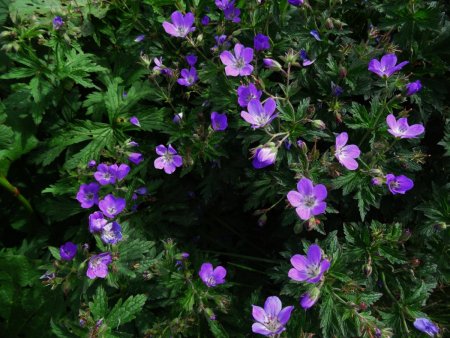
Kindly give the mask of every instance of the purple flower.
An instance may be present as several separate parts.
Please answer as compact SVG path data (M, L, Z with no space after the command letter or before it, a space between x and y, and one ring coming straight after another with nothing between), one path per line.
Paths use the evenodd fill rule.
M99 201L99 208L103 213L103 214L109 218L113 218L120 213L125 209L126 203L125 199L118 197L113 196L115 195L109 194L104 197L104 199Z
M188 87L193 85L198 79L196 68L192 67L188 70L189 69L182 69L181 72L181 79L180 77L177 81L180 85Z
M98 203L98 194L100 187L97 183L93 182L92 183L86 184L82 184L79 189L77 193L76 198L80 203L82 208L91 208L93 205Z
M172 76L173 74L172 70L163 65L163 61L162 57L158 58L154 58L153 60L156 66L153 67L153 71L157 73L160 73L167 76Z
M383 181L382 179L378 177L375 177L371 179L371 184L377 186L378 186L382 185Z
M276 160L277 152L277 147L273 143L266 146L257 148L253 159L252 164L255 169L260 169L274 164Z
M204 26L207 26L209 24L211 20L209 16L208 15L204 15L206 16L203 16L201 20L201 24Z
M214 287L220 284L226 283L225 282L225 277L227 273L226 269L221 266L217 266L215 269L211 263L207 262L208 263L203 263L200 269L199 274L200 277L204 284L208 287Z
M108 272L108 265L112 263L112 258L111 253L107 252L96 255L90 258L86 275L91 279L100 278L104 278L107 276Z
M103 228L108 222L104 217L103 213L99 211L97 211L89 215L89 230L91 233L95 233L100 232Z
M134 152L129 154L128 159L133 163L137 165L141 163L144 159L142 154L140 153L136 153Z
M436 336L435 335L435 334L439 334L439 330L438 326L426 318L416 318L413 324L416 329L432 337Z
M89 161L87 166L89 167L87 168L91 168L95 166L96 165L96 161L95 160L91 160Z
M187 35L195 30L195 27L192 27L195 19L193 13L189 12L184 15L180 11L176 11L172 13L171 18L172 23L166 22L168 21L163 22L163 27L166 32L170 35L183 38L187 36Z
M122 180L127 176L130 171L130 167L126 164L120 164L119 166L116 164L114 164L110 166L111 173L112 172L113 172L117 181L121 181Z
M397 121L392 113L386 117L386 121L389 127L388 132L396 137L402 138L415 138L425 132L425 127L421 124L415 124L410 127L407 121L407 118L401 118Z
M185 252L181 253L182 260L183 259L188 259L190 255L189 253Z
M277 115L275 112L276 108L276 102L272 98L268 98L263 107L259 99L252 99L249 103L247 107L248 112L243 110L241 113L241 117L247 122L251 124L253 129L260 128L265 126L271 122Z
M337 85L332 82L331 87L331 92L332 96L338 97L343 94L344 90L343 88L338 85Z
M283 68L282 67L280 63L273 59L268 58L264 58L263 61L264 66L272 70L279 71Z
M294 6L299 6L303 4L304 2L304 0L288 0L289 4L293 5Z
M225 72L227 76L247 76L252 74L253 66L249 64L253 59L253 49L245 47L241 44L237 43L234 48L234 55L229 51L224 51L220 54L220 58L223 64L226 65Z
M60 255L61 259L65 261L69 261L73 259L75 257L77 250L77 245L71 242L66 242L66 243L60 246Z
M313 291L314 292L308 292L304 294L300 297L300 304L302 308L306 310L312 307L317 301L319 297L319 291L316 287ZM317 290L315 293L314 290Z
M414 184L412 180L404 175L396 176L392 174L387 174L386 177L386 183L388 187L392 194L404 194L409 190L413 188Z
M289 270L288 275L292 280L305 282L313 284L319 282L323 275L330 267L330 262L326 259L322 260L322 252L321 248L316 244L312 244L308 249L307 255L301 255L297 254L291 257L290 261L294 268Z
M63 19L59 16L56 16L52 21L53 27L55 30L59 30L64 24L64 23Z
M322 202L327 196L327 190L325 186L321 184L314 186L311 180L306 178L302 178L297 185L297 191L291 191L286 195L291 205L296 208L296 211L299 217L303 220L307 220L314 216L324 213L326 208L326 202Z
M247 107L248 103L253 99L260 99L262 95L262 91L258 90L254 84L249 82L248 86L243 85L239 86L237 90L238 100L238 104L242 107Z
M216 112L212 112L211 115L211 123L213 130L218 131L222 131L226 129L228 125L227 117L226 114L221 114Z
M186 56L186 62L192 67L194 67L197 62L198 59L196 55L191 54Z
M112 222L107 224L102 228L101 237L102 241L106 244L116 244L120 241L122 240L121 226L116 222Z
M420 91L422 87L420 79L415 81L407 84L406 83L407 95L410 96Z
M356 170L358 167L358 163L355 159L359 157L361 152L358 146L354 145L346 145L348 140L348 135L345 131L336 137L335 146L335 156L342 165L349 170Z
M216 40L216 44L213 48L213 49L217 49L221 46L224 46L225 48L229 47L230 43L225 40L227 40L227 36L225 35L221 35L219 36L214 36L215 42Z
M302 63L303 67L305 67L309 66L315 62L315 60L310 60L308 55L306 51L302 49L300 52L300 58L302 59Z
M322 41L319 34L317 30L311 30L310 32L310 36L311 35L318 41Z
M215 0L215 3L218 8L223 11L224 10L231 6L234 6L234 0Z
M276 296L271 296L266 299L264 306L264 308L254 305L252 305L252 316L256 322L252 326L252 332L254 333L272 337L279 334L286 330L285 326L289 320L292 312L294 308L293 306L288 306L282 309L282 304L280 299Z
M177 155L177 151L169 144L169 146L160 145L156 147L156 153L161 156L154 160L154 167L157 169L164 169L166 174L171 174L175 171L177 167L182 167L182 157L179 155Z
M381 77L389 77L396 72L402 69L409 62L407 61L402 62L396 66L397 60L396 54L386 54L381 58L381 62L376 59L372 59L369 63L368 70L376 74Z
M143 34L139 35L133 40L138 43L143 41L145 39L145 35Z
M174 115L173 120L172 118L173 123L178 124L180 123L183 117L183 113L181 112L179 113Z
M270 44L269 37L263 34L257 34L254 38L254 49L257 51L261 51L265 50L270 49Z
M131 141L127 142L126 146L131 147L137 147L140 145L136 142L134 141Z
M116 178L117 164L115 167L106 165L108 164L98 164L97 170L94 174L94 178L102 185L114 184L116 182Z
M130 123L138 127L141 127L140 123L137 117L135 116L134 116L130 118Z

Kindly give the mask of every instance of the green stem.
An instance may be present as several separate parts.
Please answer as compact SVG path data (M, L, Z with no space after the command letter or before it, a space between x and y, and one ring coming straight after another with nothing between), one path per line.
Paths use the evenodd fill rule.
M33 213L34 212L32 207L30 203L20 192L18 188L14 186L8 181L6 177L0 175L0 186L4 187L5 189L13 194L26 209L29 213Z

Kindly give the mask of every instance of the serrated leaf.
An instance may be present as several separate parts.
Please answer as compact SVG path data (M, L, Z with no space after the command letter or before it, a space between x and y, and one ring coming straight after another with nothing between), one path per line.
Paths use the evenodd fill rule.
M136 314L140 312L145 303L148 297L140 293L139 295L131 296L122 304L122 300L119 300L109 314L106 319L106 321L110 327L115 328L131 321L135 318Z

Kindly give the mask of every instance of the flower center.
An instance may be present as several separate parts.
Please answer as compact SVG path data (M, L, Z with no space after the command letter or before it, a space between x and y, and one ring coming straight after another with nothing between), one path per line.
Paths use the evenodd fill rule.
M239 69L242 69L245 65L246 64L243 58L237 58L236 60L235 67Z
M88 200L92 200L94 198L94 194L92 193L87 193L86 196L87 201Z
M116 208L114 207L108 207L107 210L110 215L111 213L111 215L116 213Z
M267 322L264 323L267 329L272 332L276 332L280 329L281 325L279 322L277 317L268 316L268 318Z
M178 25L177 30L180 36L182 36L186 35L187 29L187 28L183 26L179 26Z
M313 196L306 196L304 200L304 205L309 208L311 208L315 206L316 202L316 198Z
M320 266L318 265L312 264L307 267L307 273L310 277L311 278L318 276L320 272Z
M173 160L173 154L171 154L168 152L166 152L163 156L164 161L167 163L171 163Z
M216 285L216 281L214 277L215 276L210 276L207 280L207 284L211 286L215 286Z

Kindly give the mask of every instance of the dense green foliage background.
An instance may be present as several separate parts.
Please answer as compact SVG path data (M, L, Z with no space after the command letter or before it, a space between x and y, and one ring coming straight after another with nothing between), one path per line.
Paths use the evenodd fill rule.
M374 337L374 328L383 329L383 337L421 337L412 325L414 318L427 316L439 325L444 337L449 334L450 316L449 277L450 222L449 175L450 136L449 117L450 24L447 1L364 1L310 0L310 6L292 7L285 1L237 1L242 21L239 25L226 21L211 0L74 0L0 0L1 49L0 86L0 335L6 337L240 337L251 336L251 304L261 304L269 295L281 295L284 304L296 305L285 337ZM279 73L259 67L253 79L268 93L290 99L291 106L278 101L280 131L288 131L292 149L279 148L276 166L258 170L252 168L248 150L270 139L265 133L253 131L241 118L235 90L241 79L227 78L214 47L214 35L226 34L231 42L252 46L255 33L269 34L273 46L266 54L280 62L289 50L305 49L317 61L309 68L293 67L290 82ZM104 251L105 245L88 233L88 214L74 198L81 183L89 182L88 160L125 163L128 139L137 141L146 161L132 169L125 191L128 202L135 188L145 185L149 190L134 213L129 209L121 221L126 239L113 248L118 257L107 280L89 281L85 275L88 253ZM317 305L306 312L298 306L298 298L307 288L288 280L289 258L317 240L333 262ZM328 186L327 212L314 227L302 223L285 199L302 175ZM392 144L384 120L375 118L383 110L412 116L412 120L425 124L424 138ZM162 56L165 65L177 70L185 67L184 55L191 53L199 55L199 84L183 89L176 82L152 73L151 59ZM348 131L354 144L359 145L370 168L348 172L333 159L334 132ZM197 21L192 43L167 36L161 25L175 9L194 12ZM386 83L366 70L368 62L388 52L395 52L400 59L411 63ZM184 167L171 176L154 169L155 145L172 143L184 158ZM385 189L370 184L371 177L387 172L404 173L415 180L415 188L402 196L393 196ZM228 268L227 284L208 290L198 278L197 271L203 261L218 263ZM70 263L59 262L56 248L68 240L80 244L78 258ZM209 127L211 111L228 112L228 131L214 134ZM424 90L409 98L400 93L406 82L421 79ZM175 264L184 250L192 256L181 271ZM345 88L339 99L331 95L331 81ZM51 26L56 14L64 19L64 28L57 30ZM38 279L48 270L57 273L52 281ZM323 42L316 42L308 32L318 28ZM202 26L199 19L208 12L213 24ZM138 116L142 128L129 124L129 117ZM183 112L183 123L173 124L173 115ZM320 129L311 120L322 120L327 128ZM306 149L295 145L299 137L306 142ZM146 34L143 43L133 41L138 34Z

